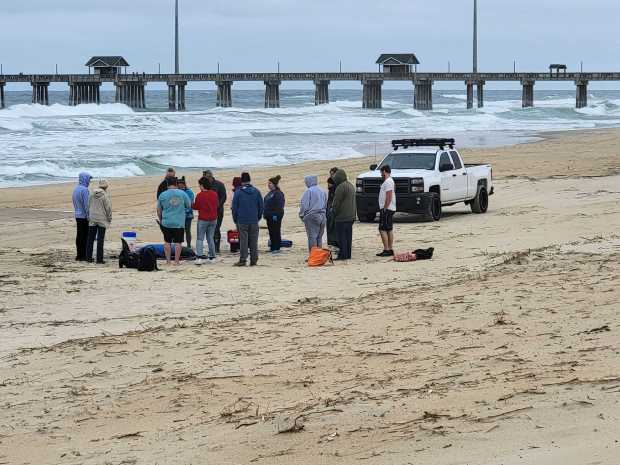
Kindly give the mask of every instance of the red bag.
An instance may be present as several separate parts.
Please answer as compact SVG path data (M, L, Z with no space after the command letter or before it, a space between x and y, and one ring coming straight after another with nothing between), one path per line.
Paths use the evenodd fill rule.
M228 230L227 235L227 240L230 246L230 250L232 254L239 251L239 232L236 230Z

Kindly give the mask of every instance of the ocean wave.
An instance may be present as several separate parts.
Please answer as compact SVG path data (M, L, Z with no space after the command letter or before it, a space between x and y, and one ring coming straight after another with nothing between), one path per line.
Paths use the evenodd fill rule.
M492 91L483 108L467 110L464 103L465 95L452 92L435 93L434 111L420 111L413 108L411 91L403 92L397 98L385 90L382 110L362 110L361 92L338 93L335 89L332 103L315 107L312 92L293 93L290 106L274 109L262 109L263 95L259 92L241 102L246 107L214 108L212 94L207 97L199 93L206 104L190 106L190 112L143 111L135 112L124 105L115 104L68 106L56 104L49 106L18 104L0 112L0 186L73 179L81 169L87 169L96 177L136 176L160 172L167 164L183 168L228 168L258 165L270 165L356 155L355 147L382 144L394 137L461 135L467 140L477 134L476 140L497 140L507 133L520 135L548 131L620 126L620 99L618 94L595 92L590 96L588 108L575 109L574 95L566 92L537 93L534 108L521 108L520 94L516 92L502 94L500 99ZM167 106L167 95L162 92L162 105Z

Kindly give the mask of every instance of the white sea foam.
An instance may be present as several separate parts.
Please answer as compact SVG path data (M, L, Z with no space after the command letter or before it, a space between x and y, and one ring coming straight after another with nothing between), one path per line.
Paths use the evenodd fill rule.
M46 182L71 178L84 168L96 176L133 176L151 173L165 166L222 168L295 162L314 159L356 155L354 147L389 141L393 135L460 135L461 139L490 143L507 140L508 135L520 135L541 131L620 126L620 99L595 93L586 108L574 110L574 99L565 93L537 96L534 108L523 109L517 93L510 94L510 98L487 98L484 108L468 110L464 106L465 95L446 92L437 96L433 112L413 110L410 93L403 93L400 100L392 98L384 99L382 110L362 110L358 94L352 94L347 98L337 97L331 104L315 106L310 93L294 94L294 105L275 109L262 109L259 97L251 107L213 108L207 106L183 113L133 111L125 105L116 104L67 106L57 104L50 106L20 104L0 112L0 186L31 182Z

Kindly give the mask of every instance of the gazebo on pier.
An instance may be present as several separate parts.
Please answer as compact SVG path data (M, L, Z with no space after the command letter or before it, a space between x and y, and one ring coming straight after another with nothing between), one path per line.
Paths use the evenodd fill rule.
M420 63L415 54L411 53L404 54L400 53L401 54L381 54L376 62L379 66L380 72L383 67L383 73L387 75L404 75L412 73L412 66L416 71L416 66Z
M122 68L129 66L129 63L121 56L94 56L85 64L89 69L89 75L92 67L94 70L94 74L109 77L114 77L122 72Z

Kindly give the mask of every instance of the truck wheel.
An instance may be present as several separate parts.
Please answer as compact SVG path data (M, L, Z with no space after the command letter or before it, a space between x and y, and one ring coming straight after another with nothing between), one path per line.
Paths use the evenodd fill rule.
M426 221L439 221L441 217L442 213L442 208L440 196L438 193L431 193L431 198L426 212L424 216Z
M374 222L376 217L376 213L364 213L358 212L358 218L360 222L369 223L370 223Z
M486 213L488 206L489 201L488 196L487 190L484 186L480 186L477 193L476 197L471 201L470 205L472 212L477 213Z

